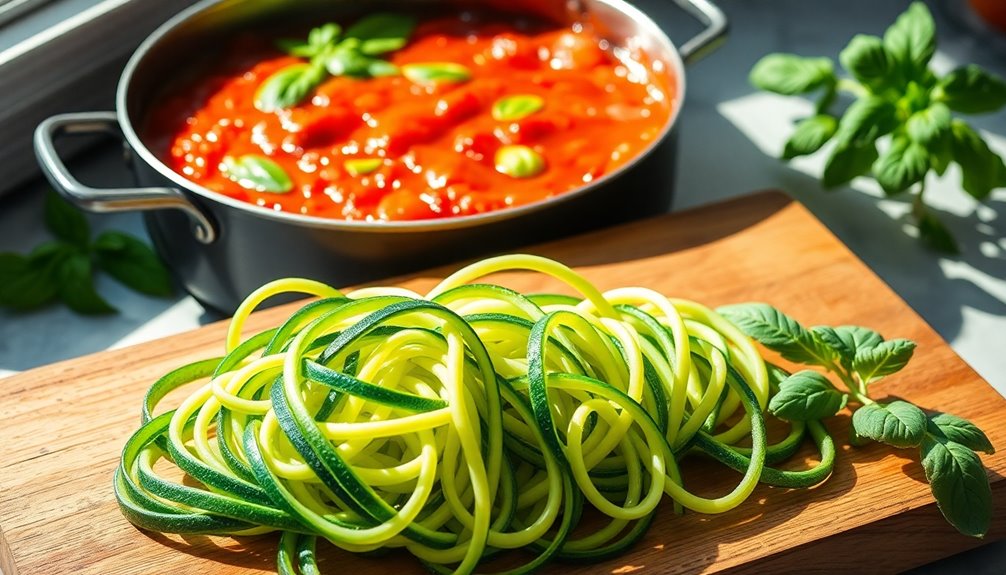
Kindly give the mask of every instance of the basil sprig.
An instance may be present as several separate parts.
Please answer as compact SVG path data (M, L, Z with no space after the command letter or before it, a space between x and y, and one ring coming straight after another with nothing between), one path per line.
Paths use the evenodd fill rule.
M849 326L805 328L794 319L767 304L751 303L723 307L717 310L746 334L790 361L823 370L805 370L789 375L772 365L772 371L783 375L767 408L778 418L790 421L814 421L835 415L847 405L852 405L852 443L857 446L871 440L900 449L919 449L921 464L939 508L947 520L963 534L981 538L988 531L991 520L991 487L983 465L976 452L994 453L994 448L986 435L971 422L950 414L926 411L907 401L877 402L870 395L871 386L904 368L913 355L916 344L906 339L885 340L879 333L864 327ZM826 373L836 377L842 385L835 385Z
M113 231L103 232L93 239L89 224L84 215L51 191L45 199L44 220L46 226L56 239L42 244L28 254L0 253L0 306L17 311L27 311L40 308L59 300L77 313L88 315L101 315L118 311L94 289L94 272L101 270L133 290L152 296L167 297L173 293L170 274L151 249L143 242L127 234Z
M966 65L940 78L928 66L936 48L935 23L924 3L914 2L881 37L857 34L840 54L839 61L850 77L838 78L831 59L802 57L790 54L770 54L761 59L752 70L749 78L755 87L787 96L819 91L821 95L814 115L799 122L781 154L784 160L815 153L829 141L835 141L821 179L825 189L840 186L859 176L872 175L888 196L913 191L913 211L920 239L932 248L947 253L959 252L955 239L924 203L925 182L930 171L941 177L952 162L961 167L963 190L981 202L995 189L1006 186L1006 165L971 126L952 115L996 112L1006 104L1006 82L974 65ZM857 99L842 113L833 112L839 92L849 93Z
M279 47L292 56L309 59L307 63L293 64L274 73L265 80L256 92L255 106L262 111L268 112L295 106L301 102L316 88L330 76L348 76L362 78L398 75L400 71L397 66L378 57L406 46L415 26L415 20L408 16L391 13L380 13L363 18L344 31L336 23L329 23L311 30L306 41L280 40Z

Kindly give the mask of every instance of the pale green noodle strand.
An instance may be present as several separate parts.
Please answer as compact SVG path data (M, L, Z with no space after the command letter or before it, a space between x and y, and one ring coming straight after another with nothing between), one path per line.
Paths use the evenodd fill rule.
M165 531L231 534L283 531L278 561L285 573L315 573L314 542L318 536L351 553L401 547L438 572L475 573L497 550L528 549L527 562L514 573L530 571L553 559L595 560L624 551L640 538L666 498L668 510L719 514L745 502L763 475L767 446L763 412L770 396L766 366L755 345L731 323L704 305L633 286L602 292L576 272L557 262L529 254L490 258L457 271L424 295L396 287L370 287L345 293L318 282L301 279L277 280L255 291L236 311L225 340L227 355L214 364L203 362L175 370L150 389L148 413L175 387L193 387L173 411L148 418L127 445L116 481L116 494L127 518L144 528ZM738 480L729 493L711 497L694 493L682 481L681 469L697 445L722 461L747 461L740 475L724 465L723 473ZM281 327L242 339L252 311L271 297L291 293L315 296ZM482 282L486 275L515 271L547 274L577 295L527 295ZM155 463L170 459L193 479L183 486L158 476ZM602 516L594 531L576 530L580 517ZM714 450L735 449L726 457Z

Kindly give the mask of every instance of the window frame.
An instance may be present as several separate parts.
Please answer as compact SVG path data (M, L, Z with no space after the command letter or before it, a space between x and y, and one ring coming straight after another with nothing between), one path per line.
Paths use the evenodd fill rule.
M173 15L193 4L196 0L49 0L0 27L0 131L4 136L0 141L0 197L39 174L32 148L32 136L35 126L47 117L57 113L113 108L115 85L125 60L150 33ZM17 40L4 48L4 35Z

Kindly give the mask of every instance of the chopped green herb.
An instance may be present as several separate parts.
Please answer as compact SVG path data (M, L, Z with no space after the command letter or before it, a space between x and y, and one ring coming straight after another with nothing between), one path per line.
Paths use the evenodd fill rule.
M530 178L541 174L545 169L545 160L540 154L531 148L523 145L509 145L499 148L495 155L495 168L499 172L515 178Z
M382 158L359 158L357 159L351 159L344 161L344 167L349 174L355 177L368 174L373 172L380 168L384 161Z
M543 108L545 103L542 97L535 95L514 95L499 99L494 104L491 111L492 117L498 121L514 121L522 119L539 111Z
M223 170L226 177L247 189L256 191L282 194L292 191L293 183L285 171L273 161L263 156L249 154L237 158L225 157L223 161Z
M467 81L471 76L470 71L463 65L451 62L432 62L428 63L405 64L401 68L402 74L412 82L419 84L458 83Z

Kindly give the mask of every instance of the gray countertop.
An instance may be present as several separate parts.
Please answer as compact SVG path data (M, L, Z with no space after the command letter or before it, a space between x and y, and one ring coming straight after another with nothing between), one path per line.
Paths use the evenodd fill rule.
M746 82L749 69L763 54L779 51L834 58L855 33L880 34L909 3L901 1L851 0L832 2L798 0L772 1L718 0L731 20L731 38L724 47L688 70L687 102L681 120L675 209L683 209L765 188L781 188L800 200L922 316L999 392L1006 395L1006 190L998 190L985 205L978 205L959 189L959 173L952 168L945 178L927 181L927 198L958 239L964 252L958 257L941 257L926 250L906 234L908 205L900 199L885 199L876 183L862 179L834 192L823 192L818 182L823 160L810 157L786 165L775 158L792 128L792 121L813 110L807 101L758 93ZM20 316L0 309L0 373L19 371L71 357L169 335L219 318L183 295L167 300L142 297L102 279L97 286L121 311L117 316L84 319L58 307ZM929 2L936 13L940 44L933 64L941 71L974 61L1006 77L1006 39L970 27L961 1ZM25 251L46 238L40 227L42 182L0 199L0 251ZM917 573L1006 573L1006 545L992 544L979 550L921 569ZM127 178L117 154L106 147L76 162L83 180L111 185ZM680 43L698 28L672 4L664 0L638 1ZM1006 154L1006 112L972 118L998 152ZM90 217L96 229L115 228L143 235L141 219L133 213Z

